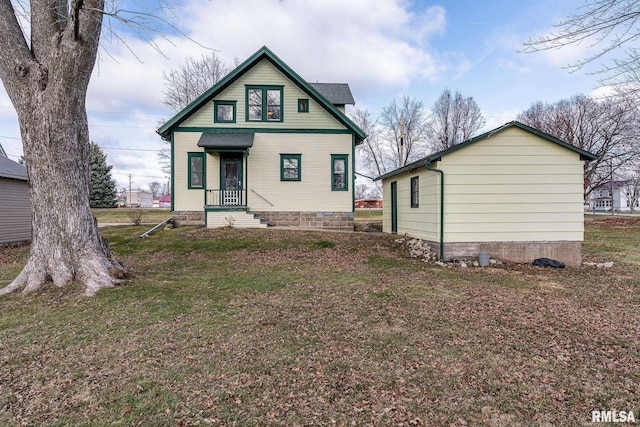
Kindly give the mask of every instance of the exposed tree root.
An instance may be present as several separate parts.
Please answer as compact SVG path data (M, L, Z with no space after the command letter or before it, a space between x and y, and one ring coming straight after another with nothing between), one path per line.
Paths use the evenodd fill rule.
M31 257L19 275L9 284L0 290L0 296L14 292L22 289L23 294L39 290L48 282L52 282L56 287L62 287L76 280L85 286L85 296L92 296L101 289L115 286L122 283L129 270L116 261L105 256L94 255L88 257L78 258L75 269L63 262L48 267L46 262L38 263L33 261L34 257Z

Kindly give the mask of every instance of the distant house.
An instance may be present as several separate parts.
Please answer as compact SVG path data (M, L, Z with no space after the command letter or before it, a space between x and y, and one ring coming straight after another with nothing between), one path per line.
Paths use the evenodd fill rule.
M232 224L236 227L263 227L267 224L320 228L353 229L354 175L355 146L361 143L366 136L345 114L345 105L355 103L347 83L308 83L267 48L263 47L210 89L158 129L158 133L172 145L172 207L176 224L201 224L211 228Z
M583 163L598 157L521 123L514 121L443 151L434 154L377 178L383 180L383 231L411 236L427 240L444 260L469 257L478 257L480 252L488 252L491 257L520 262L531 262L534 258L547 257L562 261L569 265L581 265L581 250L584 232L584 196Z
M138 190L134 190L130 191L126 191L126 197L125 202L127 207L136 208L149 208L153 207L153 197L152 193L146 191Z
M30 241L32 224L31 219L31 206L28 182L27 171L25 167L11 160L4 155L0 155L0 245ZM4 150L0 147L0 152L4 154Z
M159 201L159 207L162 208L170 208L171 206L171 196L170 194L166 194L161 197Z
M612 208L614 212L627 212L640 210L640 199L631 196L638 193L638 189L633 187L638 185L632 181L624 180L614 180L613 182L609 182L593 189L590 194L587 206L591 211L598 212L611 212Z
M356 199L354 203L355 208L358 209L369 209L373 208L374 209L378 209L382 208L383 204L382 199Z

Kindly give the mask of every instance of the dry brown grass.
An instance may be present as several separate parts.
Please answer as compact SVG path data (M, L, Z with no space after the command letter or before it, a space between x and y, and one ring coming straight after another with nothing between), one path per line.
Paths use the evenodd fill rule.
M592 410L632 410L640 417L640 283L640 266L627 259L636 249L619 254L619 238L632 239L640 247L639 228L625 224L589 223L584 257L591 260L611 259L617 263L610 269L582 268L544 269L523 265L506 265L499 268L448 269L413 261L389 236L273 230L166 230L140 241L140 227L107 231L115 252L138 271L137 277L125 287L102 291L92 299L76 297L77 290L48 289L39 295L0 298L0 424L95 425L477 425L588 425ZM4 271L27 256L23 248L0 251L0 281L9 279ZM607 251L609 238L617 250Z

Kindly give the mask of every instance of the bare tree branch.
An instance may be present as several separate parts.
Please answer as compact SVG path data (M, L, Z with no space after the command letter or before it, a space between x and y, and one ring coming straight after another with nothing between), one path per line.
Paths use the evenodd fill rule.
M614 57L608 65L604 64L596 73L604 75L600 82L603 85L622 86L625 93L632 89L635 93L639 90L637 74L636 70L640 64L640 51L634 45L640 41L640 3L636 0L587 0L578 13L571 15L565 20L554 26L557 30L546 36L535 38L530 38L524 45L523 52L537 52L555 49L560 49L567 46L587 44L589 48L597 50L581 60L566 66L573 72L581 69L588 64L601 60L610 55L618 55L621 48L627 48L624 52L624 59Z
M638 136L638 112L633 103L623 100L613 98L598 100L581 95L576 95L570 99L551 104L535 103L527 110L520 114L517 119L522 122L575 146L598 155L598 159L590 162L586 162L584 168L585 196L589 195L592 190L610 181L612 172L619 170L639 155L640 147L636 142Z
M431 135L430 134L431 147L434 152L443 150L470 139L486 122L479 107L471 96L465 98L458 92L452 95L450 89L445 89L434 105L432 112Z

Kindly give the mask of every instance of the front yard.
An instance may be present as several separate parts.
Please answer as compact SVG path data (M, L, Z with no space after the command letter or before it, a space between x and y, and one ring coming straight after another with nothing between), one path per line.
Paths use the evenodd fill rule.
M157 232L145 239L136 238L149 227L123 227L103 230L118 257L138 272L127 285L99 292L94 298L77 297L81 288L50 289L36 295L0 297L0 425L297 425L589 425L593 410L632 411L640 419L640 221L589 221L584 249L586 261L615 261L614 268L541 269L526 265L506 265L488 268L445 268L414 261L390 236L281 230L211 230L184 228ZM24 248L0 249L0 287L5 285L20 271L29 251Z

